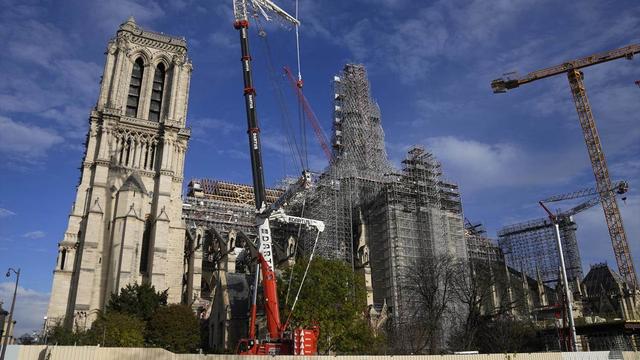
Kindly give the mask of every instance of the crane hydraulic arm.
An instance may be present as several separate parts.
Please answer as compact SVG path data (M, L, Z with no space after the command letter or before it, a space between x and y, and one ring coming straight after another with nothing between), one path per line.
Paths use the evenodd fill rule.
M638 281L622 219L615 196L610 190L612 185L601 142L596 126L595 121L588 99L581 69L590 66L622 58L632 59L635 54L640 53L640 44L634 44L625 47L592 55L587 57L566 62L562 64L529 73L523 77L517 78L510 77L493 80L490 85L495 93L502 93L528 83L563 73L567 74L572 95L580 122L596 182L596 187L602 205L618 268L620 274L633 289L638 289Z

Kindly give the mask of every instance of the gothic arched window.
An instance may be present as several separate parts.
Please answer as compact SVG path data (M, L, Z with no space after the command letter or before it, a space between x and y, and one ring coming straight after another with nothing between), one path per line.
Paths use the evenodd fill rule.
M129 116L136 117L139 104L141 86L142 82L144 68L144 64L142 58L138 58L134 63L133 67L132 72L127 101L126 111L126 115Z
M163 63L159 63L155 71L154 76L152 89L150 106L149 111L149 115L148 119L152 121L159 121L160 119L161 110L163 93L165 78L166 71Z
M61 251L61 256L60 269L63 270L64 270L66 259L67 252L66 248L63 248L62 253Z

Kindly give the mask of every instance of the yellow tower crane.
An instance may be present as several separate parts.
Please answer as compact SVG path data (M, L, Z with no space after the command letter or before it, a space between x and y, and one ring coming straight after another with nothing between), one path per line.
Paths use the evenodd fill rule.
M618 267L620 274L633 289L638 289L638 282L619 208L614 194L609 191L612 187L611 181L600 139L596 127L583 80L584 76L580 69L594 65L622 58L632 59L634 55L640 53L640 44L634 44L626 47L599 53L586 57L566 62L562 64L535 71L519 78L510 77L493 80L490 85L495 93L503 93L509 90L531 82L564 73L567 74L571 90L596 180L596 187L602 204Z

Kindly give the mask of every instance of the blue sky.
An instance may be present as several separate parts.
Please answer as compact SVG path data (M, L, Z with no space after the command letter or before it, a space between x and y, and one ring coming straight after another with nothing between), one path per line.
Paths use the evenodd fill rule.
M447 178L460 184L466 217L485 224L491 236L503 225L544 215L535 203L540 198L593 185L593 176L566 78L561 76L530 84L507 94L493 95L488 83L505 72L524 73L596 52L640 42L640 4L636 1L607 1L585 0L573 4L549 0L491 1L476 0L434 1L385 0L321 1L300 0L302 66L306 94L326 132L330 132L331 78L348 62L364 63L368 68L373 94L380 104L389 158L398 165L409 145L423 144L441 159ZM121 22L131 15L145 28L186 37L194 66L188 120L193 132L186 161L186 178L207 177L250 183L238 37L231 24L231 1L205 1L74 0L53 2L0 0L0 39L5 49L0 58L0 269L10 266L23 268L17 311L18 334L41 326L48 298L58 242L62 238L77 184L89 111L96 101L106 45ZM640 79L640 58L633 61L620 60L585 70L585 81L613 179L627 179L632 187L625 203L620 204L634 259L640 259L640 141L640 89L633 82ZM284 143L280 107L275 105L274 87L281 89L293 107L294 94L278 73L272 83L265 58L265 45L252 26L252 48L255 64L259 116L263 130L267 182L272 185L286 175L297 175L298 170ZM616 267L601 208L597 207L577 216L579 245L585 270L593 263L605 261ZM275 69L295 64L294 33L279 25L266 26ZM313 134L309 133L309 158L313 169L321 169L325 163ZM11 283L0 282L0 300L10 301ZM281 7L292 10L294 0L279 0Z

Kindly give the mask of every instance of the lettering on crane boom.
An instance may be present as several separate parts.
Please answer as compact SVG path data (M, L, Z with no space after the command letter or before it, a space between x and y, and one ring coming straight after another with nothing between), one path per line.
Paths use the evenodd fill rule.
M260 248L259 250L265 260L269 266L272 271L274 267L272 251L272 242L270 230L269 225L269 221L265 220L259 227L260 241Z
M258 148L258 137L256 133L254 131L252 134L252 144L253 150L257 150Z
M314 220L310 219L295 217L288 216L287 218L286 216L287 222L296 224L300 224L310 226L315 226L315 224Z

